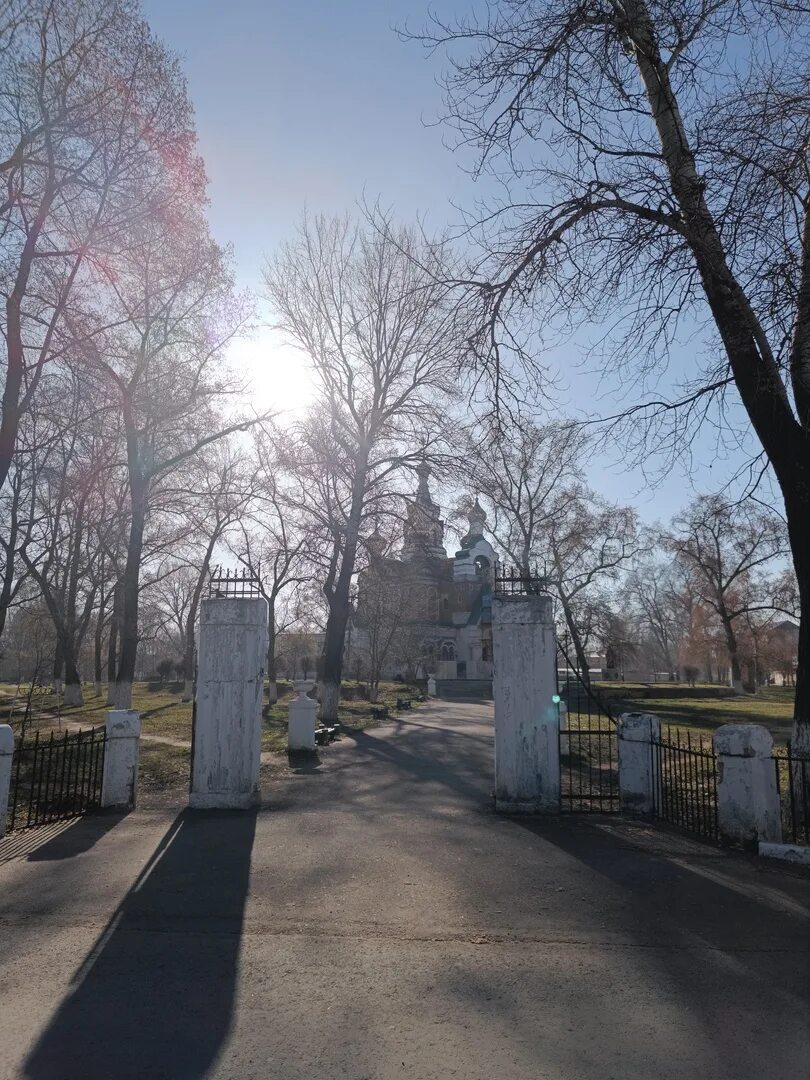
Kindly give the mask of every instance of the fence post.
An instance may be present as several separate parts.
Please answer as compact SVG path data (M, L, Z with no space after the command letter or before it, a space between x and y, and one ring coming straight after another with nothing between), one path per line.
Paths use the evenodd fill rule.
M641 713L628 713L621 716L618 723L618 759L620 808L622 812L647 816L652 816L655 809L655 795L659 780L659 758L654 744L660 741L660 721L657 716Z
M315 682L308 680L299 680L294 683L298 696L290 701L288 708L288 750L299 752L303 751L314 752L316 748L316 715L318 707L318 702L307 696L309 690L313 688Z
M0 839L5 835L7 828L7 818L9 801L14 745L13 733L11 726L3 723L0 727Z
M556 645L550 596L541 594L493 596L493 693L495 709L495 787L496 811L511 813L559 813L560 787L559 717L556 702Z
M137 799L137 782L139 758L140 716L138 712L130 710L108 710L106 722L106 738L102 781L101 806L105 808L134 809Z
M775 842L781 841L781 814L775 771L771 757L773 741L770 733L763 726L752 724L726 724L717 729L713 737L714 750L717 757L717 774L718 824L721 838L748 847L755 846L759 840Z

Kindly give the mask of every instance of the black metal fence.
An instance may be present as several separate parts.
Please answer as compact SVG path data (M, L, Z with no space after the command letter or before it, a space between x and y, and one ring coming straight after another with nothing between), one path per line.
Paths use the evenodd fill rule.
M548 580L535 569L528 573L516 567L506 567L499 563L496 566L494 582L494 591L496 595L513 596L541 595L548 592Z
M707 839L717 840L719 836L717 805L717 772L716 759L711 740L687 731L684 736L678 729L663 728L660 737L651 740L650 747L654 787L653 798L655 817Z
M77 816L100 805L105 743L105 727L99 727L61 734L53 732L43 738L38 731L31 740L22 740L15 746L8 813L8 829L12 830Z
M557 686L561 707L560 741L561 807L564 811L599 813L617 812L619 808L618 746L616 722L606 702L582 675L571 660L567 640L558 642Z
M247 568L222 571L222 567L216 567L209 576L209 598L254 598L261 595L261 581L257 574Z
M810 845L810 758L794 755L789 742L784 751L773 756L777 788L780 798L783 842L805 845Z

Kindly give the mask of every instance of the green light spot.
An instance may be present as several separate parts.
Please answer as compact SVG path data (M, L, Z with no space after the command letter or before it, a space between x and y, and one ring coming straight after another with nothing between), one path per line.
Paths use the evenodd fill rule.
M561 702L561 698L559 694L554 694L552 698L553 703L558 704Z

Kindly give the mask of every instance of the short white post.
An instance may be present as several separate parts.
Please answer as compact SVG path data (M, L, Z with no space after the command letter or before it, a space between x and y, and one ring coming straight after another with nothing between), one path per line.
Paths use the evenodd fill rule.
M781 826L780 805L775 770L771 756L773 742L771 734L763 726L752 724L727 724L718 728L713 737L714 750L717 756L717 775L718 821L721 838L752 848L758 841L781 842Z
M626 813L650 816L654 813L655 793L658 785L659 757L653 745L660 740L660 720L655 716L642 713L626 713L619 718L618 729L618 761L620 810Z
M192 778L189 806L193 808L246 809L260 802L260 771L264 668L267 652L267 602L261 597L204 599L201 605Z
M5 835L7 828L7 818L12 770L14 743L12 728L6 724L1 724L0 729L0 839Z
M428 674L427 685L427 693L429 697L437 697L437 687L435 674Z
M495 710L495 789L496 811L507 813L559 813L560 791L559 719L556 697L556 641L554 631L551 597L547 595L497 596L493 596L493 694Z
M140 713L130 710L108 710L106 718L106 735L102 781L101 806L106 808L131 809L136 806L140 731Z
M313 688L315 682L308 680L299 680L294 683L298 696L290 701L288 709L288 750L299 752L304 751L313 753L316 749L316 717L318 706L318 702L307 696L309 690Z

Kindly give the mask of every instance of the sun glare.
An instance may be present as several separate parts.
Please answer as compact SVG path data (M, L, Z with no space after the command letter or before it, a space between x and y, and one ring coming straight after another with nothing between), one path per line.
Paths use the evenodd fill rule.
M297 412L306 408L312 401L315 395L315 387L312 374L305 356L299 351L278 341L270 331L262 331L252 339L235 342L230 348L228 357L236 377L245 382L248 400L259 410L272 410L279 413Z

